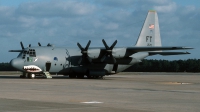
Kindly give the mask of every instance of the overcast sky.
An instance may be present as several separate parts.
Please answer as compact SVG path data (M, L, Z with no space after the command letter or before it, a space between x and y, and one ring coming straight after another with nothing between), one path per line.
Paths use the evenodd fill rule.
M137 39L146 16L148 10L152 9L157 11L160 25L160 30L163 46L183 46L194 47L194 50L189 50L187 51L193 54L186 55L170 56L152 56L147 59L167 59L171 60L188 59L199 59L200 55L200 7L200 0L0 0L0 42L1 40L0 49L0 62L9 62L11 59L16 57L19 53L11 53L7 50L21 49L20 42L21 40L27 47L29 43L33 46L37 46L38 41L43 45L50 43L60 47L77 47L77 42L80 42L84 47L89 40L91 40L91 46L94 47L98 46L102 47L103 45L101 40L105 39L110 46L115 40L118 40L117 47L126 46L131 46L135 45Z

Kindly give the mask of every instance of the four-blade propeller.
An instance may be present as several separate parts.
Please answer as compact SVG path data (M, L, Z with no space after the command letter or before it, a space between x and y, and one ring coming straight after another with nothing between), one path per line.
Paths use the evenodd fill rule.
M20 44L23 51L24 48L23 43L21 41Z
M101 62L104 62L106 58L106 57L110 57L111 58L113 63L116 63L116 59L113 57L112 52L114 51L112 51L116 44L117 44L117 40L109 47L105 41L104 38L102 41L105 47L106 51L106 52L100 59ZM77 45L80 49L82 54L82 57L79 59L78 64L82 64L81 63L85 61L82 61L86 59L89 63L92 63L92 59L88 56L88 49L90 45L91 42L90 39L85 48L83 48L78 42Z
M20 43L22 50L9 50L9 52L22 52L24 50L24 46L22 42L20 42Z
M104 55L101 59L101 62L103 62L107 56L110 56L112 59L113 63L116 63L116 59L113 57L112 52L114 51L112 51L116 44L117 44L117 40L115 40L115 41L109 48L108 46L104 39L102 41L106 49L106 53Z
M92 63L92 59L88 56L88 49L90 45L91 42L90 39L85 48L83 48L78 42L77 44L81 51L82 55L83 56L79 59L78 64L80 64L84 61L83 60L87 59L90 63Z

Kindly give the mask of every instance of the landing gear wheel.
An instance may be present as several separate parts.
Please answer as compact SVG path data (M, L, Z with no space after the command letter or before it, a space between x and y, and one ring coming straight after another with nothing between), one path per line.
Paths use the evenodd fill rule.
M24 76L24 78L29 78L29 74L27 72Z
M24 75L20 75L20 78L25 78L25 76Z
M84 75L77 75L77 78L82 79L84 78Z
M76 75L69 75L69 78L76 78Z
M28 77L27 73L23 72L22 76L21 74L20 77L21 78L27 78Z
M99 76L99 79L103 79L103 76Z
M100 77L98 76L94 76L94 79L98 79Z
M86 78L91 79L91 76L89 75L86 76L88 77Z
M35 78L35 74L31 74L31 79L34 79Z
M28 76L30 79L34 79L35 78L35 74L28 74Z

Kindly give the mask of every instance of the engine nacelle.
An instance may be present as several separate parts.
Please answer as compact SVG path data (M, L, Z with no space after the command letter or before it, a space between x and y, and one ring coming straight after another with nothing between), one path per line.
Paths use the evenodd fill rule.
M114 58L121 58L125 57L126 53L126 48L115 48L112 50L112 54Z
M92 59L97 59L99 57L100 53L101 50L99 49L89 49L87 55L88 53L88 56Z

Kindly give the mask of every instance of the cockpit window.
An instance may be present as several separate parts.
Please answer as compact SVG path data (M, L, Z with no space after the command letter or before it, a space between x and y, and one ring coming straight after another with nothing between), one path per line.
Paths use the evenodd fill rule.
M22 59L25 59L26 57L26 55L30 57L36 57L36 53L35 49L29 49L28 51L24 50L18 55L18 57L22 57ZM27 58L27 60L28 60L28 59Z
M36 57L36 54L35 49L28 49L30 50L26 53L30 55L28 56L35 57Z
M23 52L22 59L25 59L27 51L24 50Z
M35 62L39 59L37 58L31 57L27 57L27 62Z

